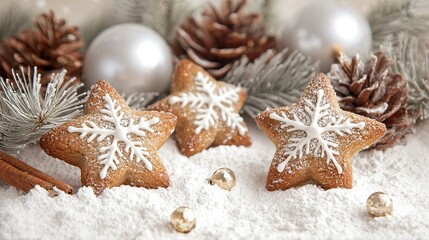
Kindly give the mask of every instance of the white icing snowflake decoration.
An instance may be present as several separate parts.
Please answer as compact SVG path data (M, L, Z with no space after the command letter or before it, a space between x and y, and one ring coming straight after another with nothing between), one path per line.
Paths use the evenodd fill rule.
M211 127L220 119L225 122L227 126L233 130L237 128L240 135L244 135L247 131L247 128L242 125L244 120L239 114L234 111L233 106L234 103L239 100L239 94L240 88L236 87L225 86L217 89L216 83L209 81L209 76L204 76L201 72L197 72L195 79L197 93L183 93L178 96L174 96L169 99L169 104L181 103L181 107L189 106L196 109L196 118L194 122L196 126L195 133L199 134L202 129L208 130ZM215 110L219 110L220 116L217 111Z
M152 170L152 164L144 157L149 155L147 148L143 146L141 142L131 140L129 135L134 134L143 137L147 134L143 130L150 132L155 132L150 126L160 122L159 118L155 117L147 121L142 117L136 125L134 118L124 118L124 112L121 112L121 106L117 106L117 101L111 99L110 95L106 94L103 98L106 102L103 109L101 109L103 124L99 124L104 127L99 127L96 123L89 121L82 123L81 128L78 128L70 126L67 130L72 133L76 132L81 133L80 136L81 139L88 135L89 135L87 141L90 142L97 138L96 140L100 142L109 137L109 145L98 148L101 154L98 158L99 163L104 166L100 173L101 180L106 177L108 169L116 170L119 163L120 163L119 158L124 156L124 152L130 155L129 156L129 160L138 162L143 161L148 170ZM124 151L122 152L119 145L121 142L125 144Z
M351 120L341 115L337 117L330 115L328 110L330 106L329 102L323 105L322 102L324 95L324 91L321 89L317 91L317 100L315 105L307 99L304 99L305 103L304 111L301 111L300 114L294 113L293 115L293 119L289 119L285 113L281 113L281 116L275 113L270 113L270 118L285 123L281 125L281 128L288 128L286 132L302 131L304 134L290 138L285 154L287 158L277 166L277 170L281 173L285 169L287 164L291 159L302 158L304 154L310 154L310 150L315 157L323 157L326 155L327 164L332 161L340 175L342 173L342 169L336 160L335 155L339 155L337 142L335 142L336 138L332 136L332 133L342 136L346 133L351 134L353 128L363 129L366 124L362 122L358 123L351 123ZM306 116L310 117L310 123L306 123L305 119L297 117L299 116Z

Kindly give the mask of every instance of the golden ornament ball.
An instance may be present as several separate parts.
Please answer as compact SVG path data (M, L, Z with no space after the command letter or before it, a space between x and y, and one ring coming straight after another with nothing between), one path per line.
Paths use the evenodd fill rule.
M390 214L393 210L393 204L391 198L386 193L382 192L376 192L372 194L371 194L367 200L367 210L370 215L374 217L383 217Z
M231 169L227 168L219 168L214 172L208 182L212 185L216 185L222 189L230 191L236 184L236 178L235 174Z
M193 210L188 207L184 206L183 206L176 208L172 213L170 217L170 223L172 227L173 227L175 231L183 233L188 233L194 229L196 225L196 217L193 211Z

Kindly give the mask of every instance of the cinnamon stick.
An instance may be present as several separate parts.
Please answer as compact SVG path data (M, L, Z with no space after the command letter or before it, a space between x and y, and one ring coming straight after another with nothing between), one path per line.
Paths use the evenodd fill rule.
M0 179L13 186L26 192L27 192L35 186L39 185L47 190L51 190L54 186L65 192L70 194L73 192L73 188L67 184L56 179L42 172L19 160L5 153L0 151Z
M9 184L17 188L26 192L27 192L33 188L34 186L39 185L44 188L47 189L52 189L53 185L36 177L22 171L5 162L5 161L0 160L0 179Z

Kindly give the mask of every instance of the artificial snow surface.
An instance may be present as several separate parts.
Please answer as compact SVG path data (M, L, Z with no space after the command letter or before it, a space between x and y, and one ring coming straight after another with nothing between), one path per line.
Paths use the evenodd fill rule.
M225 146L209 149L190 158L181 155L171 138L159 152L170 176L173 185L167 189L150 190L126 186L106 190L97 198L90 188L82 188L74 195L61 194L55 198L50 198L42 188L33 189L28 195L0 182L0 239L192 239L259 239L263 238L286 239L421 239L429 237L429 191L428 187L429 165L429 121L418 125L416 134L408 137L408 145L395 147L384 152L374 151L361 153L354 157L354 189L336 189L325 191L312 184L284 191L268 192L265 188L266 175L275 149L272 143L251 123L250 130L254 142L251 148ZM80 185L79 169L49 157L37 147L25 150L17 157L78 189ZM175 233L168 223L169 216L175 207L186 205L194 209L197 219L197 228L189 234ZM394 210L393 215L383 218L373 219L366 213L366 198L375 191L385 191L393 198ZM234 170L237 176L237 184L231 193L210 185L206 181L215 169L226 166Z

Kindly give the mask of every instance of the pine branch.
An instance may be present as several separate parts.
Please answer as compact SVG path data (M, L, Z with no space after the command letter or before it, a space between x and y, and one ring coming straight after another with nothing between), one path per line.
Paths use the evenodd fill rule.
M120 0L115 2L119 21L124 22L132 22L141 23L155 30L167 40L168 40L177 25L180 24L183 19L191 14L195 10L197 6L185 0Z
M235 63L232 69L223 80L228 83L241 86L247 89L248 95L243 111L251 117L255 117L257 113L261 112L267 108L273 108L287 105L295 103L304 88L315 74L318 68L318 63L304 56L297 51L287 54L287 49L277 54L272 50L268 50L251 64L245 56L239 61Z
M6 79L0 78L0 150L12 153L16 153L22 148L37 141L42 134L57 126L73 119L81 114L82 108L84 93L79 94L78 89L82 87L82 84L71 85L73 81L64 81L66 70L52 75L50 82L47 86L46 93L42 96L41 74L37 74L37 69L35 66L33 74L29 69L27 76L22 67L18 73L13 72L14 83Z
M123 96L128 106L133 109L140 110L144 110L150 103L154 102L154 100L158 98L159 94L160 93L152 92L144 92L142 93L134 93L127 96Z
M392 67L394 71L401 73L408 83L409 89L409 98L408 107L420 111L420 119L425 119L429 117L429 52L425 44L425 42L416 37L411 37L405 34L400 34L394 43L390 45L386 43L383 50L391 56L395 60Z
M265 19L267 19L272 16L271 13L272 4L273 0L263 0L262 4L261 5L261 9L262 7L261 11L264 18Z
M142 13L144 9L144 2L140 0L118 0L116 1L115 2L115 9L117 9L117 14L116 19L122 22L142 22Z
M279 27L277 21L276 23L277 18L276 18L273 13L274 1L276 0L263 0L261 5L261 9L260 11L262 14L266 28L271 32L274 33L280 29L278 29Z
M115 21L111 18L111 14L110 12L108 13L100 14L97 16L92 17L89 21L85 21L84 23L79 26L80 31L82 34L85 43L83 48L87 49L90 45L91 43L101 32L115 24Z
M5 37L14 35L20 31L23 27L30 23L31 23L31 18L28 12L24 11L20 6L14 3L13 3L8 7L3 9L0 13L0 40L3 40Z
M368 20L372 29L373 43L374 48L379 48L381 44L385 43L388 41L394 41L394 39L399 33L403 32L408 35L420 37L429 36L429 3L425 0L417 0L413 1L409 0L384 0L378 2L370 11L368 15Z

